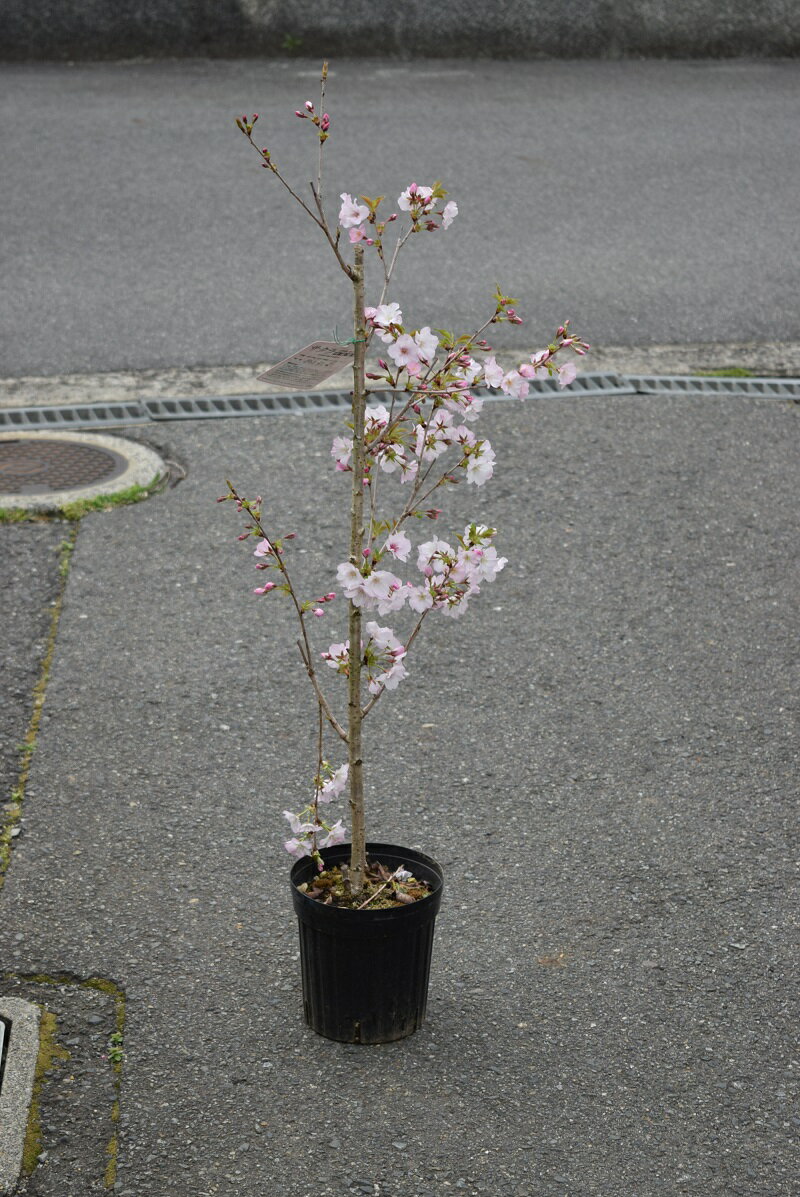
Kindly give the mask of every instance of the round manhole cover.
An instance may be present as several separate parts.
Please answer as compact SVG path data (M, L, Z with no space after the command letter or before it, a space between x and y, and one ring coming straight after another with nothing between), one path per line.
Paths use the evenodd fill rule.
M48 513L56 511L73 502L119 494L134 487L148 487L167 473L166 465L156 453L141 444L121 438L91 433L53 431L49 432L0 432L0 508Z
M121 474L127 467L127 460L118 453L90 444L42 437L35 440L28 438L0 442L0 491L7 493L34 494L51 491L69 490L109 480Z

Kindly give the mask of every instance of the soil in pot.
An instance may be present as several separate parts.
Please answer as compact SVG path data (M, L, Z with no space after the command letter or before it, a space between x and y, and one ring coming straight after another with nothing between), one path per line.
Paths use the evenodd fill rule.
M348 882L348 864L336 865L323 870L310 881L301 883L297 888L309 897L324 904L354 910L371 910L386 909L410 904L428 897L432 891L431 885L400 866L392 870L378 860L368 860L363 889L358 894L352 894Z

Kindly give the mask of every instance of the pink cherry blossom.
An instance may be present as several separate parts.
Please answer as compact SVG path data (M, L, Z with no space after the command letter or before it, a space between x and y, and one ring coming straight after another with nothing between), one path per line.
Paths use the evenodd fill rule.
M434 600L433 594L429 585L424 585L417 587L408 582L407 587L409 591L408 603L410 608L416 612L421 613L431 608Z
M297 815L287 810L282 813L289 823L292 831L295 836L303 835L314 830L314 824L307 822L302 822Z
M353 228L363 223L369 217L369 208L359 203L347 193L342 193L340 197L343 202L339 214L339 223L343 229Z
M400 480L401 484L412 482L417 476L419 468L419 461L415 458L404 460L400 462L401 475Z
M377 649L382 651L395 650L400 650L404 651L402 644L397 638L391 628L383 627L379 626L376 621L371 621L366 624L365 629L368 636Z
M322 849L346 842L347 837L347 832L340 819L320 838L319 845Z
M434 359L439 345L439 339L432 333L429 326L425 326L416 333L413 338L417 348L417 355L421 361L427 365L431 363Z
M318 795L318 801L328 803L340 795L344 790L347 782L349 771L349 764L345 763L336 770L323 784Z
M510 370L503 378L500 385L503 392L511 397L520 398L524 398L529 392L529 384L526 380L522 378L519 372L515 370Z
M310 856L312 850L309 840L298 840L295 836L285 842L284 846L287 852L298 859L306 856Z
M335 643L330 645L328 650L321 654L323 658L330 667L340 672L346 672L349 662L349 640L342 643Z
M442 226L445 230L449 228L455 218L458 214L458 205L453 201L449 201L445 206L442 213Z
M388 351L389 355L396 364L401 367L410 364L419 366L420 360L416 343L413 337L407 334L402 334L390 346Z
M377 325L386 328L392 325L402 325L402 312L398 303L392 302L393 303L383 304L372 310L372 320Z
M365 412L365 429L368 435L372 436L388 426L390 419L389 413L385 406L381 404L368 407Z
M331 455L335 460L337 464L337 468L343 470L348 466L352 454L353 446L353 441L352 437L336 436L333 441L331 451Z
M494 465L495 455L488 441L479 441L467 458L466 467L467 482L480 486L492 477Z
M265 557L271 555L272 551L272 546L269 540L265 538L260 541L253 553L256 557Z
M348 561L337 566L337 580L341 585L344 596L357 606L362 607L371 602L365 594L365 588L366 580L357 567Z
M400 681L404 679L408 676L408 672L402 662L398 661L388 670L381 676L380 680L387 690L392 690L396 689Z
M489 356L484 361L484 378L486 385L492 388L496 388L500 387L505 375L503 368L497 363L495 356Z
M389 536L384 544L384 548L389 552L398 560L403 562L407 562L411 548L411 542L407 535L401 531L396 531Z
M548 372L544 366L535 366L531 364L523 363L518 368L518 372L521 377L528 380L534 379L540 377L546 377Z
M447 567L446 563L441 558L452 555L451 546L445 541L436 536L418 547L417 568L423 572L428 568L439 574L443 573Z
M559 386L563 388L571 384L575 379L577 375L577 368L574 362L568 362L558 368L558 378Z
M432 188L412 183L398 198L398 205L402 211L410 211L414 208L421 209L423 214L431 208Z

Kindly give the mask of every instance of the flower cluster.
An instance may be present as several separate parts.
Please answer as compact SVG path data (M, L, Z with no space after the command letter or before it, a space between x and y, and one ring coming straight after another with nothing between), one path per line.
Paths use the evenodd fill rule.
M438 182L431 187L411 183L397 199L398 208L409 214L411 225L409 232L432 231L449 228L458 213L458 205L452 200L439 207L435 206L447 195ZM340 196L339 226L348 232L350 242L354 244L361 242L369 246L376 245L380 252L382 245L381 239L387 225L398 220L398 213L393 213L382 221L378 219L377 213L382 197L374 201L366 196L355 198L345 191ZM307 115L298 111L297 116Z
M327 761L322 761L322 770L326 775L315 778L315 793L314 802L297 815L287 810L283 812L292 832L292 837L283 844L288 853L298 859L304 856L318 856L318 850L345 842L347 833L341 818L331 825L320 816L319 806L328 804L343 793L347 783L349 768L347 762L334 771Z
M366 670L369 692L376 697L383 689L394 690L404 678L408 676L403 661L407 650L397 638L391 628L380 627L375 621L366 623L367 640L361 643L361 660ZM342 643L333 644L321 655L328 665L339 673L348 676L350 669L350 643L348 639Z

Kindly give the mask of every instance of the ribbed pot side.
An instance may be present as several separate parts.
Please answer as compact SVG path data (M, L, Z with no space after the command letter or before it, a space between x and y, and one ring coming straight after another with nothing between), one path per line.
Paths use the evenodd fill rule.
M293 902L298 918L305 1022L321 1036L348 1043L377 1044L402 1039L417 1030L424 1022L436 915L440 907L443 885L443 871L433 859L411 849L369 842L366 853L392 871L403 865L433 888L430 896L409 905L380 910L353 910L327 906L299 891L296 886L312 879L317 869L308 857L297 861L291 871ZM320 852L327 867L348 861L351 847L343 844Z

